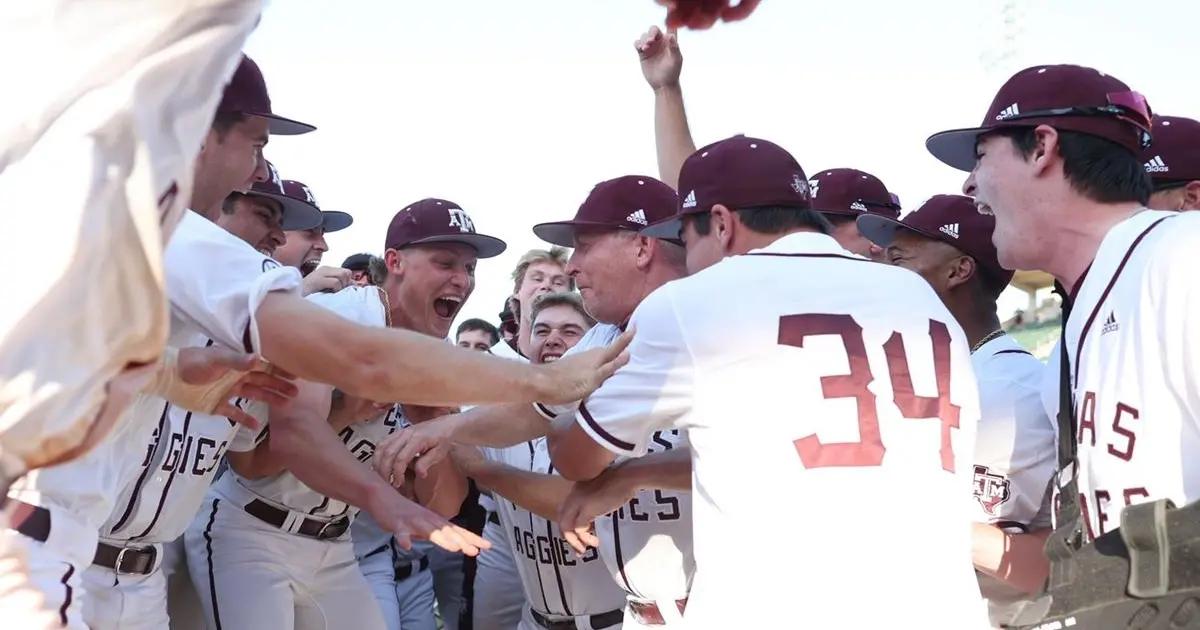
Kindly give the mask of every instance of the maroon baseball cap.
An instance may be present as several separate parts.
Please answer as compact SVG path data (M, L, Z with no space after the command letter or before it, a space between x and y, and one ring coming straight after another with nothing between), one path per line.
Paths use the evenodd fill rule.
M442 199L428 198L413 203L396 213L387 230L385 249L400 249L414 245L443 242L455 242L473 246L479 258L490 258L503 253L507 246L505 242L497 238L476 233L473 221L458 204Z
M897 218L900 212L900 207L881 180L871 174L851 168L838 168L822 171L808 180L812 202L812 208L820 213L853 217L867 212Z
M1151 177L1156 187L1170 187L1172 184L1200 180L1200 122L1188 118L1169 116L1154 116L1152 129L1153 145L1141 152L1140 158L1144 163L1145 170Z
M887 247L892 244L899 229L906 229L925 237L947 243L975 260L983 273L999 287L1007 285L1014 273L1001 267L992 237L995 226L994 216L979 213L973 199L959 195L935 195L916 210L908 213L903 219L896 219L873 214L862 214L856 220L860 233L878 246Z
M267 119L269 133L277 135L299 135L316 130L315 126L279 116L273 113L264 77L255 62L243 54L242 59L225 89L217 110L220 113L238 113Z
M714 205L721 204L735 210L762 206L791 207L808 210L811 206L809 184L803 170L792 155L781 147L767 140L737 135L700 148L685 160L681 168L679 186L681 197L678 210L674 215L643 230L642 234L667 239L678 239L683 216L709 212Z
M339 231L349 227L353 222L353 218L350 214L339 211L331 211L321 210L322 220L320 227L327 233ZM303 199L310 204L320 209L320 205L309 187L301 182L294 180L283 180L282 184L285 192L289 196L294 198Z
M976 162L975 145L980 135L1000 129L1049 125L1057 129L1078 132L1101 137L1125 147L1136 154L1149 145L1152 113L1146 99L1118 79L1091 68L1072 65L1033 66L1015 74L999 90L979 127L940 132L929 137L926 142L927 149L941 161L959 170L972 171Z
M678 198L674 190L664 183L652 177L636 175L628 175L605 181L595 185L576 213L573 220L543 223L533 226L533 233L543 240L556 245L574 248L574 238L577 228L589 228L638 231L675 214L678 204Z
M245 194L272 199L282 205L282 229L287 231L312 229L321 225L323 220L322 214L305 187L297 182L281 180L277 168L267 162L268 179L261 182L254 182L251 189ZM290 182L294 186L287 186Z

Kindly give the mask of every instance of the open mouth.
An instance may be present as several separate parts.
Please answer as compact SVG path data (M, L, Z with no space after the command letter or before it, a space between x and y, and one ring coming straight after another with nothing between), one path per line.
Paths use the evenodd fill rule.
M992 215L993 213L992 209L988 204L978 201L975 202L977 210L980 214L987 215Z
M562 352L551 352L542 354L541 361L543 363L550 363L556 361L562 357Z
M302 275L307 275L314 271L318 268L320 263L320 259L316 259L312 260L306 260L301 264L300 269Z
M463 298L456 296L443 296L435 299L433 305L435 311L439 317L451 319L455 316L463 304Z

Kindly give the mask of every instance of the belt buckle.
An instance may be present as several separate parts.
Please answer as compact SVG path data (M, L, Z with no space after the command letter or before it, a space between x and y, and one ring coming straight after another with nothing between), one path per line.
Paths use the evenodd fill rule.
M122 569L123 560L126 553L132 551L131 547L123 546L118 552L113 568L115 572L119 574L123 572Z
M317 534L317 539L324 539L335 538L343 534L348 528L349 519L344 516L327 522L322 525Z

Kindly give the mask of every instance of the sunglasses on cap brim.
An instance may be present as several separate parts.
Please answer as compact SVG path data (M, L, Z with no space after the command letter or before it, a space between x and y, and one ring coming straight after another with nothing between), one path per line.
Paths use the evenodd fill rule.
M1027 119L1070 116L1075 117L1112 117L1131 124L1139 130L1139 142L1142 149L1151 147L1151 125L1152 113L1145 97L1136 91L1127 91L1106 94L1108 104L1103 106L1084 106L1055 108L1031 111L1004 117L1005 122Z

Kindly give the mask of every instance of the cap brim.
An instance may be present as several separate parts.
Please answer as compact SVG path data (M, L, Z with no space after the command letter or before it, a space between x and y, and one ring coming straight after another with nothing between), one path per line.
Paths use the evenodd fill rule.
M682 228L682 215L676 215L655 223L640 230L640 234L651 237L674 242L680 242L680 235Z
M322 212L314 206L305 202L282 195L251 190L247 195L268 198L281 204L282 210L281 226L284 231L293 231L313 229L322 225L323 221Z
M339 231L348 228L353 222L353 218L350 214L339 211L322 211L324 232L329 233Z
M268 130L270 134L284 136L305 134L313 131L317 128L313 125L282 117L274 114L251 112L245 112L249 115L263 118L268 121Z
M976 144L979 136L993 130L986 128L972 128L945 131L930 136L926 141L926 147L935 157L944 163L958 170L969 172L973 170L976 162Z
M575 246L574 239L579 228L601 230L627 230L622 226L616 226L606 223L587 221L572 220L570 221L548 222L535 225L532 230L537 237L551 244L571 248Z
M879 247L888 247L894 242L896 233L902 228L910 229L899 221L878 215L867 213L862 213L856 219L856 225L861 235Z
M477 253L477 257L482 259L498 256L507 249L507 243L497 238L481 234L463 233L465 234L431 236L405 244L405 247L409 246L444 242L461 243L473 247Z

